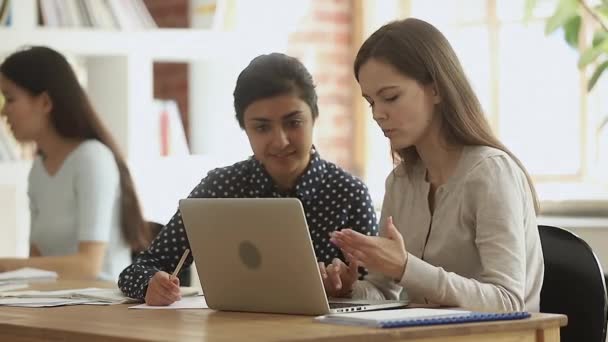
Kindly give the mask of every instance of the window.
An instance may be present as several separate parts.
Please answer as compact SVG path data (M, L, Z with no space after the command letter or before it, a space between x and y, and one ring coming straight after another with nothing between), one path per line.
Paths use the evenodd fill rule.
M587 200L608 199L608 123L608 100L598 95L607 92L606 77L601 78L591 94L586 92L585 85L586 76L577 68L578 52L569 47L560 34L544 36L545 19L553 13L557 0L542 0L529 21L524 20L525 0L472 0L460 1L438 0L412 0L407 2L405 14L431 22L444 33L456 51L465 70L495 131L503 142L520 158L535 180L543 205L556 200ZM365 113L368 131L366 180L369 184L376 203L381 204L384 180L391 167L390 158L378 152L388 149L388 144L371 118L371 113Z

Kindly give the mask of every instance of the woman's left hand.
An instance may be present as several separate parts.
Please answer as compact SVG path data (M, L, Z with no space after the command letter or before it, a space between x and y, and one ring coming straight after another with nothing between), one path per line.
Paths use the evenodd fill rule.
M356 262L371 271L378 272L397 280L402 278L407 262L408 254L405 248L405 244L402 236L394 225L391 216L386 221L384 232L384 236L367 236L350 229L344 229L330 233L330 241L341 249L347 258Z

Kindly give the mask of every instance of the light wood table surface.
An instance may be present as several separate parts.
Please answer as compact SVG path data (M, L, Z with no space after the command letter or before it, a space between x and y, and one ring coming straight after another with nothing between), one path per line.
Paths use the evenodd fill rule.
M365 341L421 341L430 342L443 341L550 342L559 342L559 327L566 325L567 319L564 315L534 314L530 319L510 321L489 322L392 329L381 329L324 324L313 321L312 317L303 316L224 312L209 310L128 310L128 305L98 306L78 305L53 308L32 308L0 307L0 341L230 341L346 341L350 342ZM32 289L46 290L93 287L109 287L113 284L94 282L61 281L54 283L34 285Z

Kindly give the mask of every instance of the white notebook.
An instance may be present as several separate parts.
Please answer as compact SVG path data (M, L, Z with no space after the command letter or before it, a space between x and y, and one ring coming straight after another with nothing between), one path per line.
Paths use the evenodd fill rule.
M476 312L461 310L417 308L406 309L388 310L348 313L332 314L316 317L316 320L325 323L332 323L350 325L356 325L385 328L415 326L446 324L452 324L472 322L521 319L531 317L528 312L488 313Z

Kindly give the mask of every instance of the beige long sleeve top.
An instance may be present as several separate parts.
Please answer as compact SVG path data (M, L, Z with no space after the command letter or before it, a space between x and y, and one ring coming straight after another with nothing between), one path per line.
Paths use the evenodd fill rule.
M506 153L493 148L481 146L466 146L454 173L447 182L438 188L435 195L435 209L432 216L428 204L429 184L426 180L426 170L421 162L414 166L411 173L407 174L401 165L388 176L380 223L381 234L388 216L393 216L393 222L403 236L409 257L402 279L396 281L379 274L370 273L366 279L355 284L353 298L395 299L406 296L414 303L432 303L486 311L539 311L540 294L544 272L544 264L532 195L525 175L516 163Z

